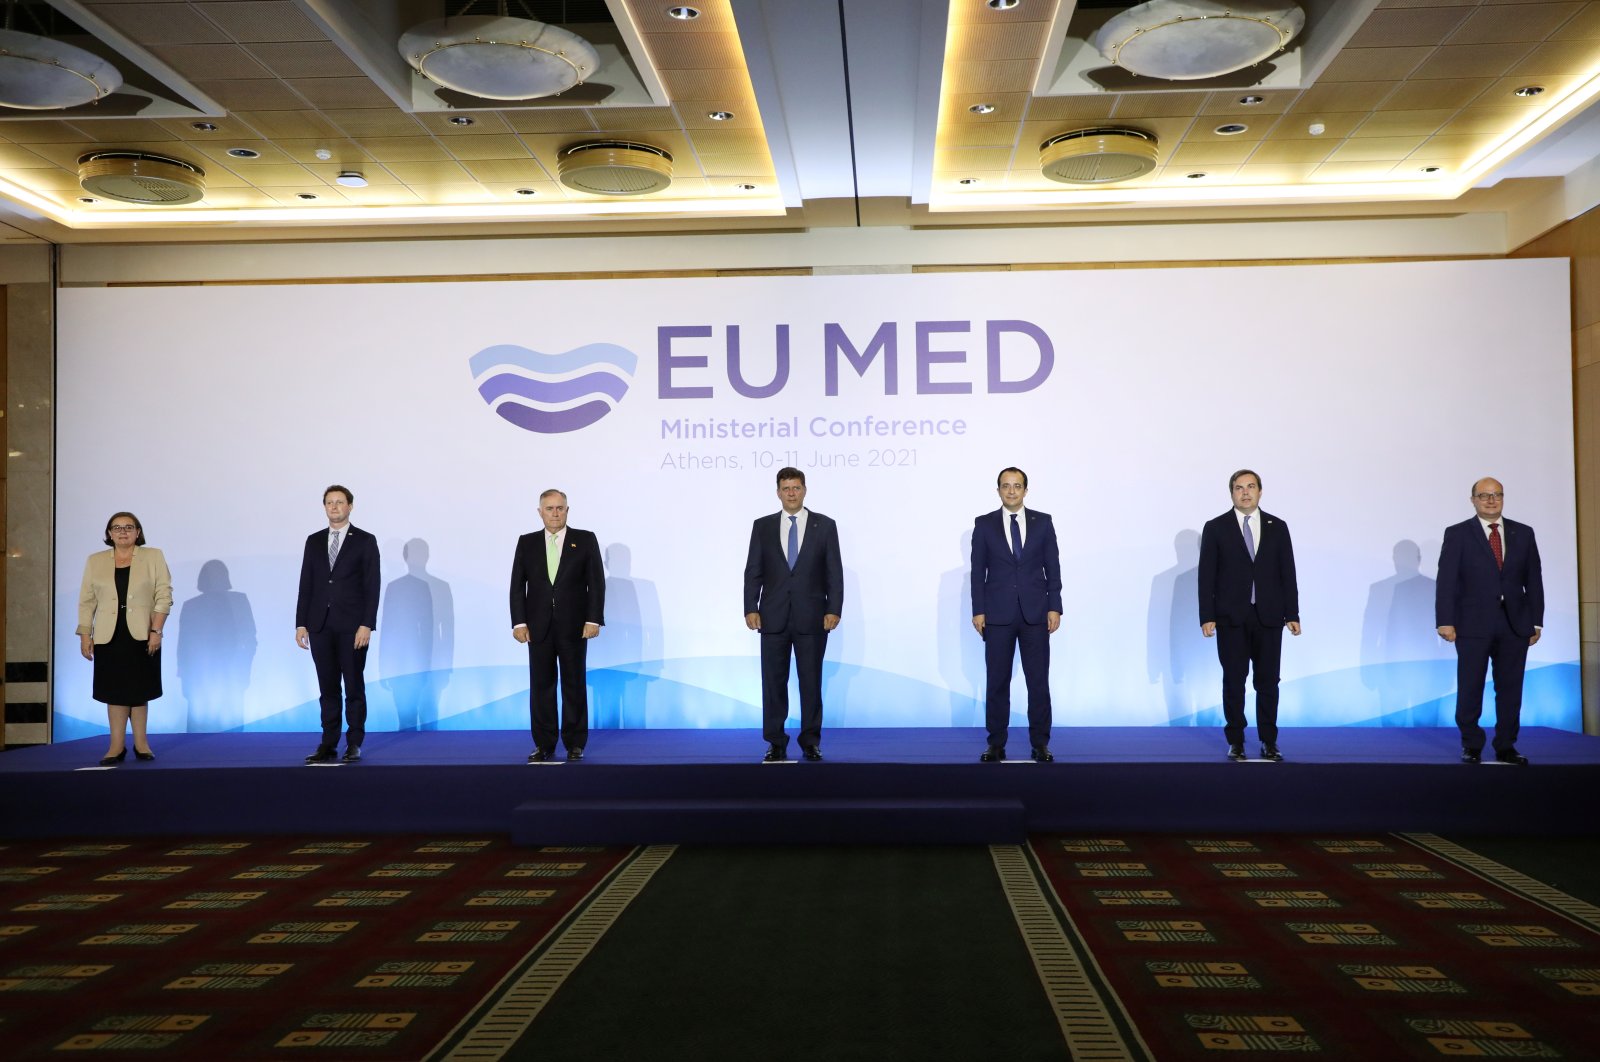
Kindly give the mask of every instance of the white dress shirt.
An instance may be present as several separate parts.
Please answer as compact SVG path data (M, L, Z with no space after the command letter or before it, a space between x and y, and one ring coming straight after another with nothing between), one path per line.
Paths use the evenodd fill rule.
M1235 508L1234 513L1240 528L1241 539L1244 533L1244 526L1248 523L1255 548L1255 552L1259 553L1262 540L1261 512L1259 508L1247 516L1242 511Z
M1016 525L1019 529L1021 544L1025 546L1027 536L1025 507L1019 507L1016 513ZM1011 541L1012 513L1003 506L1001 510L1004 536L1009 545Z

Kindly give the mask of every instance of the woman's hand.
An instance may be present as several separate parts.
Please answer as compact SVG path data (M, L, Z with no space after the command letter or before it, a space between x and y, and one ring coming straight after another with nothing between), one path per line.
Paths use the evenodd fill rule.
M160 649L162 641L162 632L153 628L149 633L147 641L147 653L152 656Z
M87 660L93 661L93 645L92 636L88 634L80 635L80 651L83 657Z

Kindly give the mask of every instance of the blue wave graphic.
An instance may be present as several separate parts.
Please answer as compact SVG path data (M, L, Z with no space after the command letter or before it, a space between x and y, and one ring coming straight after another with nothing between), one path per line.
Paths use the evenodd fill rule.
M495 345L478 352L468 361L480 394L499 416L520 428L542 434L566 433L586 427L603 418L626 394L638 362L637 355L615 344L592 343L558 354L547 354L512 344ZM587 398L594 400L558 409L544 408ZM566 379L555 379L585 368L596 370Z

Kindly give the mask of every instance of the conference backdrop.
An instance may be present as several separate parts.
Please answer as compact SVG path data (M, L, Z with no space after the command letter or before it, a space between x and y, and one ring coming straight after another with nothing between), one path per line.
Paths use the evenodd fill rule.
M742 622L741 579L753 519L777 510L774 473L787 464L807 472L809 506L838 520L846 573L842 624L829 640L824 690L828 726L981 726L983 653L970 623L969 547L974 516L997 507L995 476L1007 464L1028 472L1027 505L1053 515L1060 537L1066 613L1053 643L1051 681L1057 725L1220 725L1220 668L1198 625L1195 570L1202 522L1229 509L1228 475L1243 466L1261 473L1264 509L1287 521L1298 557L1304 636L1284 639L1282 720L1289 725L1449 725L1454 701L1453 655L1433 634L1434 577L1443 527L1472 515L1468 488L1482 474L1504 480L1507 514L1537 528L1548 599L1544 639L1530 653L1525 722L1577 730L1580 721L1567 271L1564 259L1320 266L742 278L95 289L63 289L59 305L54 707L58 740L105 730L74 632L81 569L113 510L131 509L172 565L175 599L151 721L156 731L317 730L314 668L293 640L296 581L305 536L326 526L320 502L330 482L354 490L353 520L382 544L383 600L367 671L373 729L525 729L527 654L511 637L506 590L516 536L538 527L537 494L549 486L568 492L572 525L598 534L608 571L607 623L589 653L592 718L597 727L758 727L758 639Z

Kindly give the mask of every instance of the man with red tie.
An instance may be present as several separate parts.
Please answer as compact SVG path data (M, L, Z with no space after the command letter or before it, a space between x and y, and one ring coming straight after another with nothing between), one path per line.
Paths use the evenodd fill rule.
M1503 519L1503 485L1491 477L1475 482L1470 495L1477 515L1445 530L1439 563L1436 597L1436 622L1439 635L1455 645L1458 660L1456 721L1462 737L1462 762L1479 763L1486 734L1479 724L1486 674L1492 660L1496 695L1495 758L1501 762L1525 766L1530 761L1514 747L1519 731L1524 672L1529 648L1541 638L1544 606L1541 565L1534 532L1529 525Z
M1021 469L1009 466L997 476L997 490L1002 507L976 517L972 539L971 584L974 627L985 643L987 748L979 757L982 762L1004 761L1010 716L1010 692L1015 658L1020 654L1028 695L1027 715L1031 755L1036 762L1054 761L1049 745L1053 710L1048 685L1049 637L1059 629L1063 608L1058 543L1050 515L1023 507L1028 479Z

